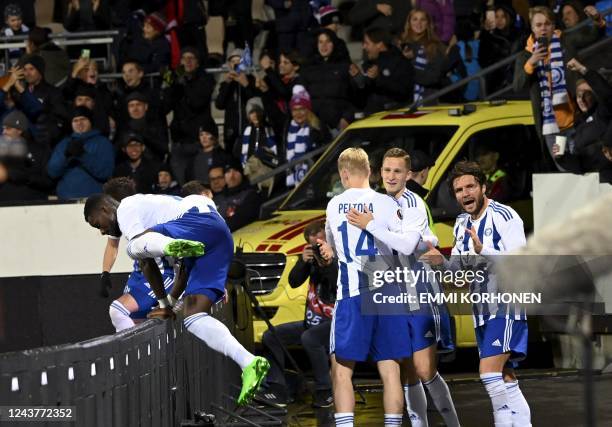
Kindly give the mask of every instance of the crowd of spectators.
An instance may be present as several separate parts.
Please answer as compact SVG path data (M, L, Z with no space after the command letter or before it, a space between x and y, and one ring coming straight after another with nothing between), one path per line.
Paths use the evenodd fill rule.
M508 65L487 76L488 93L512 84L516 90L528 92L534 107L537 129L561 169L581 173L609 167L610 162L600 144L610 121L610 86L602 76L574 59L576 51L606 36L607 23L590 1L561 1L360 0L350 3L298 0L265 0L266 9L275 15L269 23L253 22L250 2L208 0L207 5L199 0L155 1L70 0L56 3L55 16L68 32L119 30L110 61L100 61L107 53L102 45L62 47L55 43L49 30L36 25L32 0L1 1L5 23L1 34L8 37L27 36L25 48L9 48L4 76L0 78L0 119L4 128L0 144L0 202L82 198L99 191L110 177L129 176L136 182L138 191L179 195L182 184L195 179L210 186L222 214L234 230L257 218L257 208L237 209L242 204L256 205L298 184L313 161L298 162L301 156L328 143L357 117L419 101L450 83L521 51L516 66ZM551 67L564 71L564 103L543 91L541 65L552 55L536 44L544 34L550 45L562 47L562 61L555 58ZM210 16L222 16L226 24L225 59L208 53L205 25ZM469 101L479 97L478 83L443 97L442 101ZM294 161L283 177L269 178L252 187L250 183L281 164ZM568 148L562 155L555 143L557 134L568 137ZM351 54L346 43L359 40L364 52ZM213 117L213 107L223 112L222 132ZM263 46L253 47L262 32L270 33ZM109 81L100 75L119 71L122 77ZM528 7L550 5L534 17ZM574 31L566 32L586 19L592 22ZM559 129L546 127L554 115ZM211 67L223 67L222 74L206 70ZM537 25L548 26L541 35Z

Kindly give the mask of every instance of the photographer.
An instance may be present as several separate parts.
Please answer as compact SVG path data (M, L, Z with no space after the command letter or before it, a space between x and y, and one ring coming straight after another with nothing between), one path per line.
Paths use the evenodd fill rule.
M313 407L328 407L333 404L328 355L330 329L336 290L337 264L333 262L325 267L317 243L318 239L325 240L325 221L317 221L309 224L303 232L307 243L300 258L289 274L289 283L293 289L300 286L310 278L305 311L305 321L292 322L276 326L276 335L267 330L262 337L267 359L272 363L267 379L268 387L262 394L264 398L282 406L286 405L288 399L286 382L284 375L285 358L283 350L276 337L285 345L297 345L302 344L311 363L315 380L315 394L313 400Z

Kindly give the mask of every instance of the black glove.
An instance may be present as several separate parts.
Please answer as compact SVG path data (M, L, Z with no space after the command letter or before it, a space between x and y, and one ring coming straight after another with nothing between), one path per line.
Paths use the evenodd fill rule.
M100 286L99 295L104 298L108 298L110 296L109 291L112 287L112 283L110 274L108 271L104 271L101 275L100 280Z
M83 142L80 138L74 138L69 141L65 151L65 156L68 157L78 157L84 153L85 151L84 147Z

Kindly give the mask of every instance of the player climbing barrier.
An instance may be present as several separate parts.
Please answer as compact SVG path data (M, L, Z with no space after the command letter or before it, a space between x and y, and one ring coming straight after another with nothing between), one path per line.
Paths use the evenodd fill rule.
M229 404L222 394L236 395L233 385L240 385L240 369L233 361L213 351L187 331L180 320L174 321L149 320L129 330L83 342L0 354L0 405L15 407L43 405L47 407L68 406L73 407L74 422L48 422L35 425L65 426L174 426L186 419L191 419L194 411L213 412L213 405L222 406ZM242 293L232 290L228 304L216 305L213 315L224 323L241 340L252 338L252 327L245 320L251 317L250 307Z

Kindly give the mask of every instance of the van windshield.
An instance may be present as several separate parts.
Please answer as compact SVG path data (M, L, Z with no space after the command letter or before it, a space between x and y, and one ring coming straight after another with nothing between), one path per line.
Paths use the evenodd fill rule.
M372 170L370 181L372 188L377 189L382 185L380 177L380 170L384 153L392 147L398 147L410 152L418 149L428 154L432 159L436 159L457 130L459 126L403 126L399 127L391 127L356 129L346 132L330 151L321 159L312 171L280 208L280 210L324 210L329 200L343 191L337 168L337 160L340 153L347 148L354 147L361 147L368 153Z

